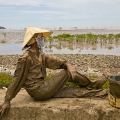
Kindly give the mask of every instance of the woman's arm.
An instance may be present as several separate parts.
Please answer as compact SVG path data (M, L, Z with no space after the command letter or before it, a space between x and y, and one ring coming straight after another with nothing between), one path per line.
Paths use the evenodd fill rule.
M47 68L56 69L67 69L70 73L73 79L74 79L75 75L76 71L75 73L75 70L72 65L65 60L59 59L58 57L49 55L45 55L45 64Z
M67 69L70 73L72 77L73 80L75 77L76 70L75 70L71 64L67 63L65 63Z
M54 69L54 70L59 69L66 69L66 65L64 64L68 61L64 60L63 60L57 57L52 55L44 54L43 56L44 60L42 60L46 63L44 63L47 68Z
M23 56L19 58L17 64L13 79L9 86L8 87L5 98L4 103L2 105L0 109L0 113L1 115L5 113L4 112L8 110L10 107L10 102L17 94L20 90L24 83L27 75L28 69L28 65L27 67L28 61L26 55L24 54Z

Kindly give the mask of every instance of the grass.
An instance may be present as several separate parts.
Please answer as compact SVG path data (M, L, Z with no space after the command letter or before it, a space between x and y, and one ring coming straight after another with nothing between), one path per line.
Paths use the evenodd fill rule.
M66 82L65 86L77 86L78 88L78 85L72 82Z
M106 89L110 87L109 81L107 79L106 83L102 86L102 89Z
M9 87L7 86L11 83L13 76L8 73L0 72L0 88L5 87Z
M46 80L50 79L53 75L50 71L50 74L49 72L44 80Z

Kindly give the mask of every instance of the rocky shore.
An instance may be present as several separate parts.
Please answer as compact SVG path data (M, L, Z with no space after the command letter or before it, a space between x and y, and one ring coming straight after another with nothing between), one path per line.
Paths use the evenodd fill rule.
M85 54L56 54L54 55L62 59L66 60L73 65L74 65L75 68L79 71L85 71L89 68L94 68L100 71L105 72L107 71L114 74L115 73L120 71L120 56L112 55L101 55ZM21 55L15 54L17 55L0 55L0 65L10 69L15 69L15 68L17 61L20 56Z

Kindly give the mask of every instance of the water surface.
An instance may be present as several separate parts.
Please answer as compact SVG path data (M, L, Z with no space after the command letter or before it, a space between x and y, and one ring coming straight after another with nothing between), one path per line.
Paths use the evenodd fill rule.
M105 47L100 48L102 47L98 45L95 46L95 48L94 50L92 45L91 47L89 46L90 47L83 46L82 49L79 47L77 47L73 45L74 46L64 47L62 46L59 48L55 46L49 47L44 47L44 52L48 54L99 54L114 55L120 55L120 46L116 47L115 48L115 44L114 47L111 49L109 49ZM18 54L22 54L24 51L21 50L22 46L22 43L17 44L15 43L12 43L8 44L0 44L0 55L7 55Z

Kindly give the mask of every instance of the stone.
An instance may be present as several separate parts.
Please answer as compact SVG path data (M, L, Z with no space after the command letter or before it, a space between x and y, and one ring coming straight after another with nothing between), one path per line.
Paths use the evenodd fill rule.
M108 71L114 74L115 73L120 71L120 56L112 55L101 55L85 54L55 54L56 56L60 58L68 61L73 65L74 65L77 70L81 71L81 70L83 71L87 69L88 67L98 69L100 71L105 72L103 71ZM11 73L13 73L19 57L21 56L17 54L18 55L0 55L0 66L3 66L11 70Z
M2 120L119 120L120 116L120 110L111 106L108 101L108 98L102 99L98 98L94 99L90 98L52 98L46 101L36 101L31 97L28 95L26 91L22 89L18 94L11 102L11 106L10 110L6 116L5 117L4 115ZM0 92L0 105L3 102L5 94L6 91L1 89Z

